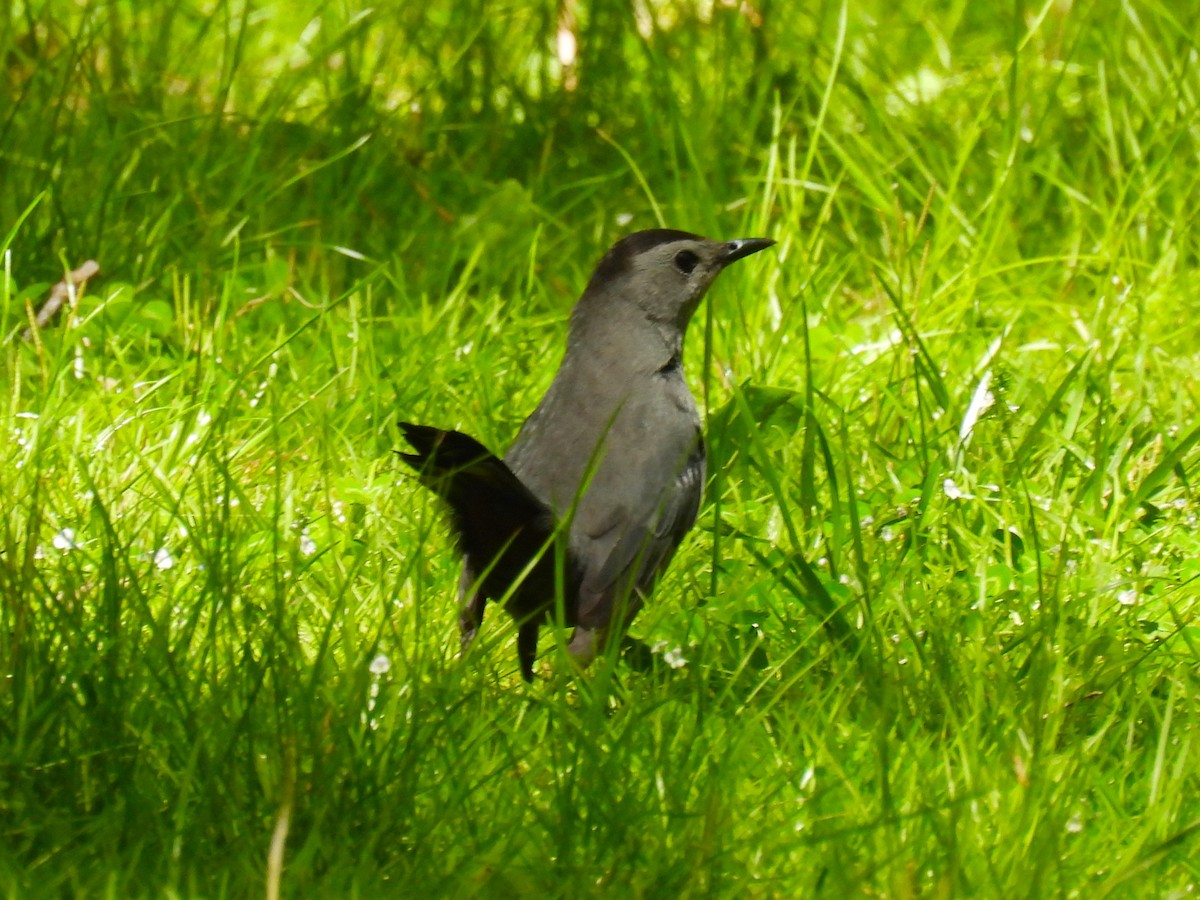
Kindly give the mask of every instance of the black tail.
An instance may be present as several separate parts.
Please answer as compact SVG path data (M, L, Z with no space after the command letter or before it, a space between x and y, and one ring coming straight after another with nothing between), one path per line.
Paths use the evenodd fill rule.
M532 681L538 628L553 607L560 576L566 578L561 587L568 601L565 610L567 624L575 624L575 603L582 573L576 559L568 555L562 572L556 564L556 553L549 548L555 535L556 521L551 509L531 493L506 464L471 437L457 432L403 422L399 425L415 452L398 454L418 472L420 481L449 505L454 533L465 560L465 572L481 578L474 588L486 598L496 600L507 596L506 608L519 625L518 652L523 678Z
M521 519L534 519L548 514L548 508L535 498L504 462L473 438L460 432L403 422L399 422L400 428L416 452L399 454L419 475L421 482L447 501L458 515L477 509L489 516L507 512Z
M495 458L482 444L465 434L401 421L399 426L408 442L416 449L416 453L398 453L406 462L420 473L441 477L451 474L452 470L465 468L474 463Z
M476 440L459 432L401 422L400 427L416 452L399 455L418 472L422 483L441 497L449 505L455 535L471 566L479 573L491 568L491 574L485 578L484 591L494 599L499 598L518 577L527 564L545 548L553 535L555 523L551 510L532 494L503 461L491 453Z

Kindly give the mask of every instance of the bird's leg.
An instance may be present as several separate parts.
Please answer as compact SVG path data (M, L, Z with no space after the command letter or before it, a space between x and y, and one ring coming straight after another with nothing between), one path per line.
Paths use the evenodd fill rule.
M527 623L519 626L517 643L518 655L522 676L526 682L533 682L533 668L536 656L539 626L535 623Z
M487 599L483 593L475 584L475 574L469 564L464 563L459 586L460 607L459 620L461 649L465 649L474 639L483 620Z
M575 628L567 648L568 652L581 668L586 668L592 661L603 646L605 632L601 629L593 629L580 626Z
M621 638L621 657L633 670L644 672L653 669L654 655L650 646L643 641L626 634Z

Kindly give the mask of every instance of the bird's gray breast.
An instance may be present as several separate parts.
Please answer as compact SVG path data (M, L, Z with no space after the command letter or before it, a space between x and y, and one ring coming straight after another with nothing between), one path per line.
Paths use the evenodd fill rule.
M659 369L622 378L618 373L598 367L575 368L568 378L557 378L533 415L529 418L505 460L524 484L562 517L574 513L573 532L596 536L633 519L649 525L702 440L699 413L676 361Z

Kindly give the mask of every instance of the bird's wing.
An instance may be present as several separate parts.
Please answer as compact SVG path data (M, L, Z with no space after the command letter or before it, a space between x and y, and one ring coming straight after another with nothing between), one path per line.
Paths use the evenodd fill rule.
M625 602L628 616L641 606L640 594L647 594L669 562L682 539L695 523L701 501L706 474L705 451L702 440L698 440L683 467L664 492L657 495L643 496L636 509L625 510L605 530L586 535L590 545L584 556L591 564L581 587L579 623L588 627L606 627L618 602Z

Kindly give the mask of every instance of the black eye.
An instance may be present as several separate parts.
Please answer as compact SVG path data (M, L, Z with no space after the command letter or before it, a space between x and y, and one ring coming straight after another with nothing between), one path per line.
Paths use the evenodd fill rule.
M690 274L695 268L699 261L699 257L691 251L687 250L683 250L676 254L674 258L674 264L679 271L684 274Z

